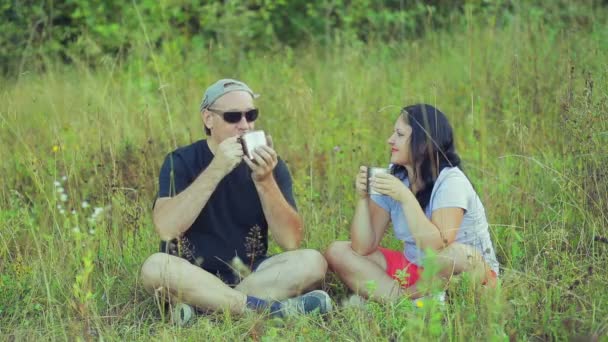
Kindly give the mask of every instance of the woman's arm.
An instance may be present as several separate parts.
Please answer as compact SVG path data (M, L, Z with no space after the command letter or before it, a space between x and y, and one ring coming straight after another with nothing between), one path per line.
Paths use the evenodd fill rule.
M430 221L426 216L413 193L398 179L391 175L380 174L375 177L374 185L374 189L383 194L387 195L400 202L403 212L408 224L408 227L416 243L420 249L430 248L439 251L454 241L464 216L464 209L456 207L444 208L433 211Z
M403 212L408 224L409 229L416 243L421 250L428 248L439 251L446 247L453 242L462 223L464 216L464 210L461 208L444 208L433 211L430 221L423 211L414 195L409 190L400 201Z
M359 197L356 207L350 230L353 250L360 255L367 255L373 252L377 247L382 238L390 218L389 214L382 208L373 202L367 192L367 168L361 165L356 181L356 186Z

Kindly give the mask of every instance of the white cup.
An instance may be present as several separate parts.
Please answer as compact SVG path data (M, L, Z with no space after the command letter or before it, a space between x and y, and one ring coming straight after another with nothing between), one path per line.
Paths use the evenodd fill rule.
M260 130L250 131L246 133L241 136L241 141L243 148L243 152L253 161L254 159L253 152L257 147L261 146L268 145L267 139L264 131Z
M368 167L367 170L367 190L368 194L373 195L381 195L378 192L371 189L370 184L370 178L373 178L375 175L383 173L385 174L390 172L387 168L375 167Z

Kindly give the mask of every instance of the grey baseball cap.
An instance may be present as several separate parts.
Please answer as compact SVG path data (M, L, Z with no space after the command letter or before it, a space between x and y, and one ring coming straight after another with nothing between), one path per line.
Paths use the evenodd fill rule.
M216 82L207 88L202 99L200 107L201 112L206 109L210 107L216 100L225 94L230 92L237 91L245 91L249 93L254 99L260 96L259 94L255 94L246 84L240 81L232 79L221 79Z

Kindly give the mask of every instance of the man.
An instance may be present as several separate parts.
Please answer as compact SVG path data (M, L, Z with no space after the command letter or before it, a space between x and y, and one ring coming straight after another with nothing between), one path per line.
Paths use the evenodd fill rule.
M236 80L224 79L216 82L205 91L200 110L207 138L178 149L167 155L161 170L159 180L159 193L152 212L155 229L163 241L160 252L149 257L142 266L142 282L147 291L156 295L163 292L172 303L185 303L204 311L227 310L239 314L248 309L266 311L278 316L314 312L324 313L331 310L331 301L325 292L317 290L292 298L319 285L326 273L327 263L318 251L306 249L298 250L303 234L302 220L296 210L289 171L272 147L272 139L268 136L269 146L258 147L252 152L253 160L244 154L238 138L253 128L259 112L254 106L255 93L245 84ZM287 252L267 257L268 229L278 245ZM236 256L252 273L241 279L232 261Z

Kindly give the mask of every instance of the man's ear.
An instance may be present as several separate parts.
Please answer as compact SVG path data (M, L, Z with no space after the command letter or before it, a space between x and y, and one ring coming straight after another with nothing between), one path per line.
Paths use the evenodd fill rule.
M207 110L203 110L201 113L203 122L206 128L207 127L208 129L212 129L213 123L213 119L212 114L211 112Z

